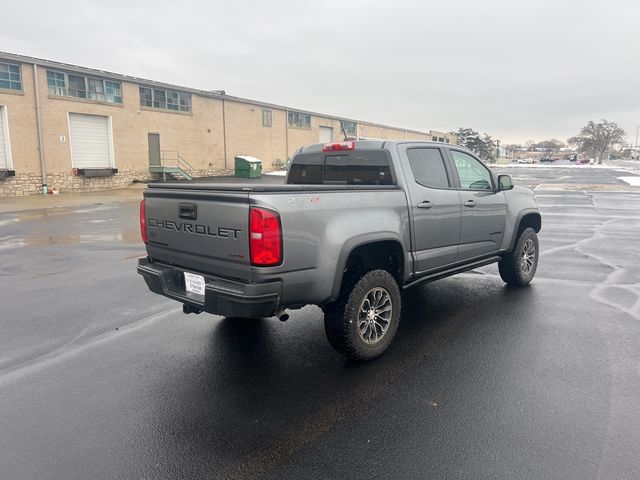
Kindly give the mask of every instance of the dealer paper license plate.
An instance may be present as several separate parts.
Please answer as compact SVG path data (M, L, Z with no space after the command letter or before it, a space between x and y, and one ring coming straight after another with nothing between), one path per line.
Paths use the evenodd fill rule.
M184 272L185 285L186 291L205 296L205 281L203 276L186 272Z

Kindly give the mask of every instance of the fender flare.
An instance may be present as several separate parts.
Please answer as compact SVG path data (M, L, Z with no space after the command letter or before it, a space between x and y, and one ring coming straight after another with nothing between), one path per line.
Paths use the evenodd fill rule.
M380 242L394 242L399 245L403 253L403 259L404 263L403 268L406 277L407 268L411 269L410 261L407 257L407 250L403 242L398 234L394 232L377 232L375 233L368 233L351 238L345 242L336 263L337 267L334 277L334 281L333 286L329 300L333 301L338 298L342 284L342 279L348 258L355 249L364 245Z
M537 215L540 220L540 229L537 230L540 231L542 224L542 220L541 215L539 210L534 208L528 208L519 212L517 216L512 235L511 239L509 243L509 247L507 251L509 252L513 251L513 249L517 240L517 233L519 232L522 221L525 216L533 214Z

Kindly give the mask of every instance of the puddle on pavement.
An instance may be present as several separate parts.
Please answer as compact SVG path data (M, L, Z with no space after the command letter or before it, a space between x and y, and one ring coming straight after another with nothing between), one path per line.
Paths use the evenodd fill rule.
M46 209L30 210L18 213L15 218L19 222L24 222L36 220L48 217L63 215L74 213L74 210L67 208L48 208Z
M132 227L117 233L111 234L79 234L57 235L32 235L25 237L0 237L0 250L29 246L60 245L85 244L88 243L108 243L110 242L124 244L142 244L138 227Z
M50 217L71 214L76 214L97 212L109 210L116 208L117 207L99 202L81 208L65 207L54 207L30 210L27 210L9 215L15 215L15 217L7 220L3 220L2 222L12 221L19 222L25 222Z

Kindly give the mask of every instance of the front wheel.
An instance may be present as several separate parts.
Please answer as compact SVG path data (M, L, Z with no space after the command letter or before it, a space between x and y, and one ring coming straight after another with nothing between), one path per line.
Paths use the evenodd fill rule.
M531 282L535 275L537 267L539 254L539 245L536 232L531 228L527 228L520 233L512 252L505 256L498 264L500 275L503 281L509 285L516 286L523 286L527 285Z
M336 350L350 359L358 361L367 361L378 357L387 349L397 330L400 318L401 298L397 282L391 274L383 270L372 270L358 278L345 281L338 300L325 308L325 332L330 343Z

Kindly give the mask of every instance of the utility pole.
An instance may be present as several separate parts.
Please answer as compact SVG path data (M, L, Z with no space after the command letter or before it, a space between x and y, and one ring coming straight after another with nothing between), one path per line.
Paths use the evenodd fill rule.
M638 125L637 126L636 132L635 145L633 159L634 159L633 164L633 170L637 169L636 168L636 163L640 154L640 152L638 149L638 135L640 131L640 124Z

